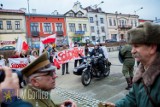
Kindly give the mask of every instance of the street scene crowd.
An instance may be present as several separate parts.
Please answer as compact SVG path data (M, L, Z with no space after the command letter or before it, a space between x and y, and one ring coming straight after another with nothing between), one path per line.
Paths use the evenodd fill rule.
M61 68L61 75L63 76L72 73L69 69L69 61L73 59L74 61L74 69L78 67L82 64L86 64L87 67L81 71L83 73L80 75L84 76L84 81L81 83L86 86L90 84L90 79L94 77L103 78L109 75L107 69L111 66L112 62L109 61L109 57L108 55L107 48L98 42L91 47L89 43L87 43L83 46L76 41L74 44L73 50L70 50L71 47L65 43L60 47L56 47L56 43L47 44L40 55L40 50L36 49L32 49L28 47L27 52L26 50L16 51L16 50L11 53L7 61L4 54L0 55L0 60L4 62L4 65L0 67L0 102L2 107L76 107L79 105L72 99L66 100L60 103L61 104L56 104L51 98L50 94L51 90L55 89L56 79L57 78L56 71ZM141 24L135 28L132 29L127 32L127 43L119 48L119 54L118 56L120 61L123 64L122 69L122 73L128 85L124 88L129 91L128 92L125 97L119 100L114 103L108 102L104 102L93 104L94 106L105 107L160 107L160 91L159 93L160 85L160 69L159 65L160 57L160 25L154 24L150 22L146 22L143 24ZM23 84L19 84L20 80L18 73L13 73L12 69L18 67L12 63L8 62L15 58L25 58L19 61L22 75ZM88 66L84 60L89 58L92 59L91 60ZM138 62L136 69L136 71L134 74L134 66L135 62ZM87 73L86 69L91 71L93 73ZM28 61L27 65L24 60ZM77 56L72 58L71 56ZM91 102L91 100L87 100Z

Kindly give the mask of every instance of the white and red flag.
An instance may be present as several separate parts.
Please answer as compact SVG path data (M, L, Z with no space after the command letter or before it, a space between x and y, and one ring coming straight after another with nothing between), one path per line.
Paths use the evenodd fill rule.
M52 34L54 35L51 35L43 39L42 38L42 43L45 44L52 43L56 41L56 34Z
M29 48L28 44L24 41L22 45L22 50L28 51Z
M16 44L16 49L15 50L19 52L21 52L23 50L27 51L29 48L28 44L24 41L22 40L21 36L18 36L18 40Z

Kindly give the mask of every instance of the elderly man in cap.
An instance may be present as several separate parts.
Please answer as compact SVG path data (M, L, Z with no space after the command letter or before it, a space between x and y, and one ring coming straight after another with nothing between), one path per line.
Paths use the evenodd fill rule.
M143 23L145 24L140 25L136 28L132 29L128 31L128 38L127 36L128 41L132 46L132 51L131 51L133 55L137 61L140 61L140 65L139 65L135 74L133 78L133 83L132 87L127 95L122 99L116 102L115 104L112 103L108 103L104 104L107 105L111 107L160 107L160 61L160 25L158 25L148 22Z
M55 67L51 65L47 55L47 52L44 52L44 53L31 63L22 70L22 72L26 78L27 84L27 85L24 89L22 94L22 98L27 101L31 103L34 107L56 107L60 106L63 107L67 104L73 105L70 107L76 107L76 105L73 101L69 100L64 102L60 105L56 105L50 98L50 91L55 88L55 81L56 77L55 72Z

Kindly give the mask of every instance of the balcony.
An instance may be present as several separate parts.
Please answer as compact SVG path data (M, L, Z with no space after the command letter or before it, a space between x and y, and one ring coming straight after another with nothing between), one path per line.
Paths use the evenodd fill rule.
M59 36L63 36L63 31L56 31L56 35Z
M133 27L130 25L119 25L118 28L121 29L131 29Z
M75 31L75 34L80 35L84 35L85 33L85 31Z
M36 37L40 36L39 35L39 31L31 31L31 36Z

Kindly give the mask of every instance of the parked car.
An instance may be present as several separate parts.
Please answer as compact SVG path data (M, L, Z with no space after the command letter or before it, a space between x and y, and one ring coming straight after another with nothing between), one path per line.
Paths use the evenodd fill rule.
M113 39L108 39L104 41L106 42L104 43L110 43L117 42L117 40Z
M0 49L1 50L15 50L15 47L11 46L5 46L1 48Z

